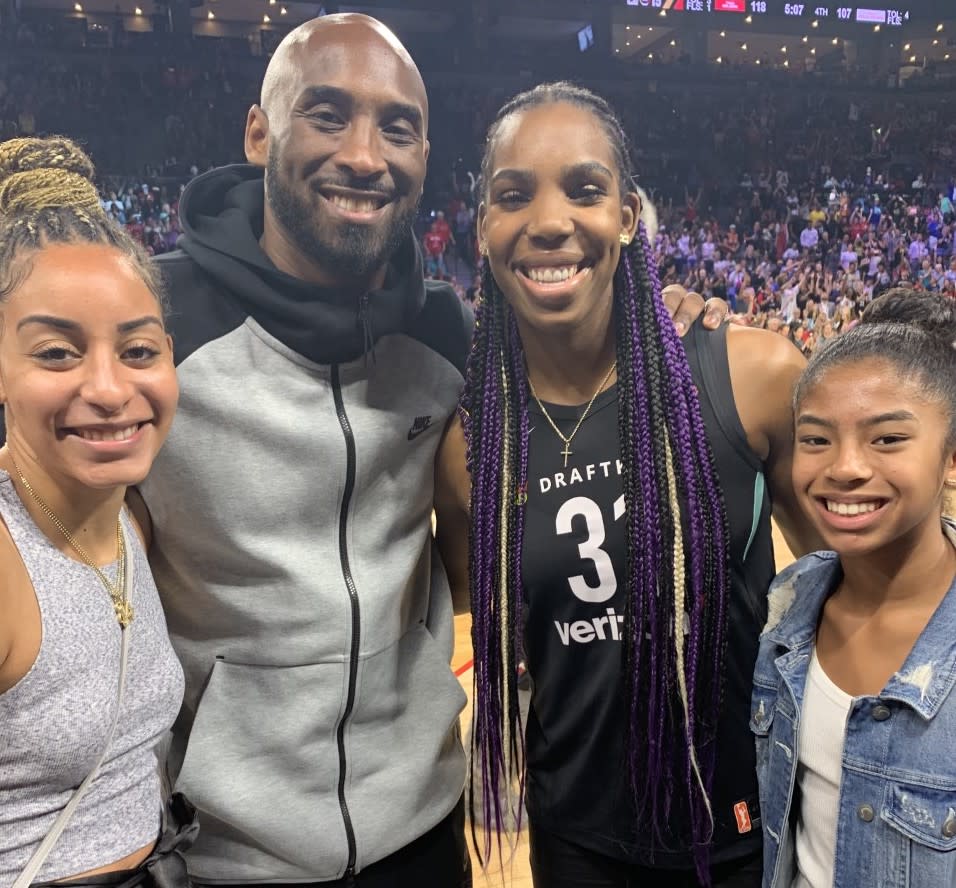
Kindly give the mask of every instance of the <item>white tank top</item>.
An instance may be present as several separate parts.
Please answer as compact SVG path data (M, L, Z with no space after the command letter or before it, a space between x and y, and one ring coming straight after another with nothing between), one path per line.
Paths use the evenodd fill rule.
M800 790L801 801L796 830L796 852L797 872L791 888L832 888L843 753L847 718L854 700L831 681L820 664L814 647L810 664L800 724L797 779Z

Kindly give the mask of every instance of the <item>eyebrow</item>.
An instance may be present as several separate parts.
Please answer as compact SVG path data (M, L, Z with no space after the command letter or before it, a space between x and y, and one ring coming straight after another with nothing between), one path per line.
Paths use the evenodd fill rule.
M897 422L916 421L917 417L908 410L899 410L880 414L866 419L862 424L869 427L891 422ZM815 425L827 428L835 428L835 424L831 421L809 414L802 414L797 419L797 425Z
M349 91L334 86L324 85L306 88L296 105L303 111L323 103L327 103L351 109L355 103L355 98ZM380 116L384 119L406 118L420 132L423 126L423 114L421 109L414 104L393 100L385 103L381 108Z
M562 179L577 176L599 174L613 179L613 172L598 161L589 161L562 167L561 172ZM533 171L510 168L505 168L495 172L491 179L491 184L501 179L511 179L523 182L533 182L536 178Z
M51 327L67 332L77 332L80 328L80 324L74 321L50 315L34 314L21 319L17 325L17 332L27 325L35 325ZM153 323L163 329L162 321L157 316L144 316L135 319L117 324L117 332L122 333L127 333Z

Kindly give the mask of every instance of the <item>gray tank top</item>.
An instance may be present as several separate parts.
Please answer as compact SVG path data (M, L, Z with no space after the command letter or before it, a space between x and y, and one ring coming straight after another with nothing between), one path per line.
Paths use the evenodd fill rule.
M8 474L0 469L0 512L32 580L41 613L42 639L37 659L27 674L11 689L0 695L0 888L10 885L20 873L60 812L92 767L105 744L115 706L122 635L108 593L90 568L65 556L40 531L20 501ZM133 597L135 616L131 629L127 679L117 730L102 768L38 876L39 881L60 879L111 863L155 841L159 835L162 800L156 749L178 714L184 690L183 672L169 642L165 620L146 557L124 510L123 521L135 546L130 555L135 566ZM116 563L103 570L110 579L115 579Z

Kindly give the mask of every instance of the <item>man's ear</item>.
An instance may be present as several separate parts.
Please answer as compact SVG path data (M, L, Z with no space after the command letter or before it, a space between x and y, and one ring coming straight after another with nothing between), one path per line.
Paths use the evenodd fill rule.
M244 140L245 155L248 162L256 166L263 167L267 166L269 141L269 122L266 113L259 105L254 105L248 110Z

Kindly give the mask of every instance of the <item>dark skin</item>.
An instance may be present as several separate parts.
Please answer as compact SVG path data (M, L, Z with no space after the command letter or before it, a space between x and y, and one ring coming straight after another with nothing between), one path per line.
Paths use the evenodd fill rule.
M820 537L803 515L797 503L791 479L793 445L792 391L806 364L805 356L779 336L764 330L733 326L728 329L728 354L735 403L751 449L765 464L768 485L773 499L773 517L795 557L827 548ZM455 416L446 429L436 465L436 512L438 516L437 540L450 580L457 614L469 612L468 573L468 544L470 477L465 469L466 442L460 420ZM577 394L557 401L557 392L548 396L557 403L587 403Z
M622 192L609 146L588 112L562 102L530 109L507 120L500 131L491 165L492 172L478 216L479 241L487 245L492 271L515 315L521 333L528 375L543 400L559 404L585 404L613 361L612 279L619 255L618 234L634 237L642 204L634 192ZM728 350L734 398L752 451L765 464L776 519L797 556L818 547L816 535L796 508L790 474L793 445L793 422L789 396L806 362L790 345L767 331L735 327L728 331ZM463 609L468 605L467 580L470 479L465 464L465 439L457 416L448 427L438 458L436 488L438 541L453 587L456 608ZM564 266L582 261L589 269L571 279L581 282L559 296L543 294L524 282L528 264Z
M285 185L312 210L313 225L327 237L349 222L364 226L371 239L387 224L388 217L414 206L422 192L429 147L427 136L428 106L422 78L407 52L381 23L364 15L333 15L306 23L294 32L295 39L285 40L271 61L262 87L261 104L251 107L246 122L245 151L249 163L266 168L272 159ZM382 284L388 259L362 277L353 277L339 269L323 266L300 248L294 236L281 224L267 199L261 247L278 268L298 278L329 287L347 288L359 295ZM385 203L364 219L353 219L340 212L333 199L370 200L385 197Z
M344 173L385 185L400 180L408 186L402 201L417 200L423 189L429 146L427 139L428 104L422 79L406 50L378 20L360 14L337 14L302 24L277 50L266 73L259 104L251 107L246 121L245 152L249 163L266 168L271 147L278 152L278 168L299 194L312 200L317 220L330 211L328 205L310 193L316 179ZM267 200L261 246L277 267L296 277L326 286L348 287L359 295L379 285L387 269L384 262L364 279L347 279L338 270L322 266L301 250L277 219ZM681 334L706 308L699 294L674 291L664 300ZM718 299L707 302L704 325L716 329L727 312L726 303ZM335 87L340 93L336 102L315 104L316 88ZM419 112L403 116L394 114L401 109Z

